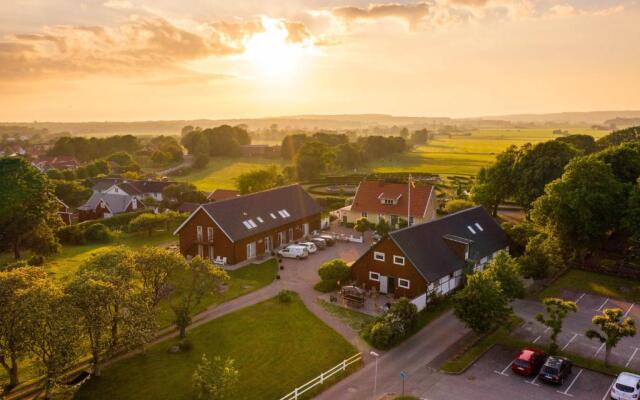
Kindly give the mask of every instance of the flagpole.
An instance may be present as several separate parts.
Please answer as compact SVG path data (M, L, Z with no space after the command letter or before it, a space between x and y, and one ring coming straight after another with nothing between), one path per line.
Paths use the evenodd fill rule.
M408 205L407 222L407 226L410 226L410 214L411 200L410 196L411 192L411 174L409 174L408 181Z

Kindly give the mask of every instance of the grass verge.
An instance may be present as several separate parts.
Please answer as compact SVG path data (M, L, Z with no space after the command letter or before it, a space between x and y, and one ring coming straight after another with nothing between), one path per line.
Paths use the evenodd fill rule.
M637 288L640 286L640 282L631 279L574 269L572 269L557 279L550 285L539 293L539 298L554 297L560 295L563 289L573 291L578 293L583 292L591 293L605 297L635 302L640 300L640 293Z
M365 326L376 320L373 316L333 304L323 300L318 300L318 303L329 313L339 318L353 329L359 331Z
M216 356L233 358L240 373L240 381L233 399L277 399L354 354L358 351L343 338L308 311L297 295L290 304L282 304L275 298L240 310L193 329L188 334L195 348L187 353L171 354L167 350L177 342L173 340L154 345L145 353L117 363L105 369L102 377L90 380L77 394L76 399L104 400L109 399L171 399L182 400L192 399L191 386L191 377L204 352L211 361Z

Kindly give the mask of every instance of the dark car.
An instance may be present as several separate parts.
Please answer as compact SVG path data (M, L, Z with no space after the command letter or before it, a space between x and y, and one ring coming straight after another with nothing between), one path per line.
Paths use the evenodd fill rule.
M333 236L329 235L320 235L319 238L324 239L327 245L328 246L332 246L335 244L335 240Z
M323 250L327 247L327 242L323 239L319 237L315 237L310 240L312 242L316 245L318 249Z
M572 369L572 362L568 359L561 357L551 356L547 358L545 363L541 369L539 374L539 378L544 381L550 383L559 384L563 384L564 378L570 374Z
M513 372L525 376L532 376L538 374L538 373L545 362L547 357L546 353L540 350L531 348L524 348L517 355L512 363L511 368Z

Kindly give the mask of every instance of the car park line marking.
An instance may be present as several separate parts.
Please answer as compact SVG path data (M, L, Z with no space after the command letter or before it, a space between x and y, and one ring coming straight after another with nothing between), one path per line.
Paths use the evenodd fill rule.
M605 305L606 305L609 300L609 298L606 298L606 299L599 308L594 311L601 311Z
M510 375L506 373L507 369L509 369L511 366L513 362L512 360L500 373L500 371L494 370L494 372L500 375L507 376L509 376Z
M577 305L581 299L585 296L585 293L582 293L579 297L575 302Z
M548 327L544 330L543 334L544 332L546 334L550 329L550 327Z
M583 371L583 369L579 369L581 370L576 375L570 384L566 389L564 392L559 391L559 389L557 392L564 395L571 397L573 397L573 395L567 392L569 392L569 391L580 376Z
M535 386L540 386L540 385L536 383L537 379L538 379L539 375L536 375L534 379L530 381L525 380L525 382L531 384Z
M624 317L627 317L632 308L634 307L634 303L631 304L631 305L626 312L625 311Z
M614 380L609 387L607 391L603 397L602 400L606 400L609 396L609 394L612 388L615 383L615 380Z
M638 350L637 346L635 349L628 360L625 365L625 368L628 367L628 366L638 351Z
M600 347L598 349L594 355L594 358L596 358L600 351L604 348L605 344L606 343L602 343Z
M540 335L536 337L534 341L533 339L533 342L531 342L535 344L541 337Z
M578 335L576 332L573 336L565 345L561 350L564 351L575 339Z

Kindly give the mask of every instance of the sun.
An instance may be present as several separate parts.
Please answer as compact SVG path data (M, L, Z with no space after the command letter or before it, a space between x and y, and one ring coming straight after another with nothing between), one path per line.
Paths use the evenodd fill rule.
M279 20L271 19L266 17L261 20L265 31L253 35L245 44L245 55L260 73L273 78L280 78L289 76L297 70L303 57L305 50L305 43L291 43L288 39L288 31Z

